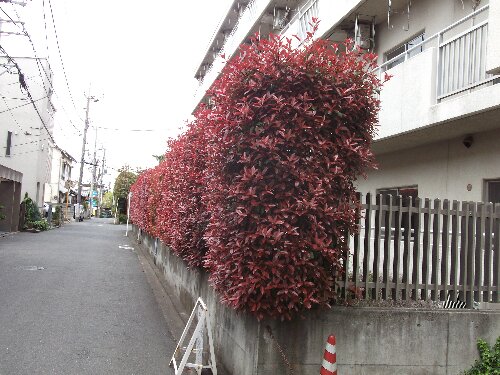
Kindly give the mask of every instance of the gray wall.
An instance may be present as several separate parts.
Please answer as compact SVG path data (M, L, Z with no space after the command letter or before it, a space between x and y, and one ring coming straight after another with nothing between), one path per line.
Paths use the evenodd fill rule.
M500 148L497 143L500 138L500 129L484 132L474 134L474 144L468 149L463 144L463 136L444 141L436 142L395 152L380 155L376 157L380 167L376 170L369 170L367 179L359 179L357 189L365 194L369 192L375 194L377 189L402 186L418 185L418 192L420 197L463 200L479 202L485 200L484 189L484 179L500 179ZM472 185L471 190L466 189L468 184Z
M273 335L284 351L296 374L318 374L320 368L326 340L329 334L335 334L337 339L337 361L340 374L358 375L368 373L378 375L456 374L469 367L478 357L476 342L478 338L486 339L491 345L500 334L500 311L475 310L455 311L395 308L363 308L335 306L332 310L308 312L306 319L290 322L258 321L246 314L239 314L221 304L213 291L208 285L206 273L195 270L189 270L181 259L174 255L164 246L159 246L155 261L164 272L166 280L180 298L183 309L188 316L197 298L201 296L209 308L214 332L215 349L218 366L223 374L274 375L288 373L274 341L268 333L267 326L271 328ZM144 233L142 241L154 257L154 239ZM137 236L137 229L134 225L134 232Z

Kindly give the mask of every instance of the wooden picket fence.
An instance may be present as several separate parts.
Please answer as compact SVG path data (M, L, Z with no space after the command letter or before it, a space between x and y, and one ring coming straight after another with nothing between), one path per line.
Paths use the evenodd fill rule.
M371 194L367 194L363 203L358 232L350 236L350 254L344 261L344 273L341 280L337 281L342 296L347 297L352 290L362 291L362 299L422 300L445 301L448 295L454 300L458 299L466 302L468 308L472 308L475 302L500 302L499 284L500 272L499 262L500 242L500 204L433 200L399 196L395 197L378 195L373 203Z

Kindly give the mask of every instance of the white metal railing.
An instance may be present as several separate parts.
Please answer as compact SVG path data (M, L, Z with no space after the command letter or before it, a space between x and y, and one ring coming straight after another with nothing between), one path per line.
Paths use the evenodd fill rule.
M302 40L306 38L307 32L311 32L312 28L311 24L313 18L317 18L319 14L319 0L310 0L300 7L297 12L287 25L281 30L280 35L284 35L287 34L292 35L296 35Z
M488 22L485 21L439 45L439 61L440 61L438 73L438 99L475 87L493 79L492 75L486 74L486 46L488 27Z
M271 0L252 0L245 8L231 32L226 39L219 56L217 56L210 67L207 71L195 95L195 106L201 101L207 91L218 77L225 64L225 60L230 58L238 49L265 10L268 6ZM225 55L225 59L220 56Z
M391 68L396 61L409 59L416 51L421 50L433 43L439 49L437 63L436 97L438 101L448 96L477 87L491 81L493 77L485 73L486 59L486 52L488 21L482 22L446 40L444 35L489 9L489 5L487 4L423 41L409 48L404 52L381 64L377 69L380 74Z

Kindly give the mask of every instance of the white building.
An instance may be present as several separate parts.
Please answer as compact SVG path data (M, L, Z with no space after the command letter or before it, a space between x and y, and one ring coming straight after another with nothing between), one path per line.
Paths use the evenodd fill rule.
M69 204L71 202L71 189L73 182L71 181L73 164L77 162L69 153L63 150L56 145L51 146L52 161L51 164L52 166L51 171L50 182L46 184L44 202L49 203L65 203L67 199Z
M258 31L264 37L271 32L289 36L296 34L303 38L312 27L308 24L314 16L321 21L316 36L342 42L348 37L355 39L361 47L375 52L379 57L380 73L386 72L394 76L383 88L381 95L382 106L379 118L379 130L373 146L380 169L369 172L368 179L359 181L359 190L364 193L393 193L431 198L500 202L500 84L500 8L500 1L476 0L308 0L255 0L251 1L234 1L220 22L195 75L200 83L193 108L205 99L205 93L217 77L224 63L221 54L227 58L237 53L238 46Z
M0 146L0 165L22 174L22 198L27 192L40 208L43 204L45 187L50 181L52 162L51 150L53 143L53 118L54 108L51 101L52 89L51 90L52 74L46 59L27 57L7 56L0 56ZM27 89L21 87L19 70L21 72Z

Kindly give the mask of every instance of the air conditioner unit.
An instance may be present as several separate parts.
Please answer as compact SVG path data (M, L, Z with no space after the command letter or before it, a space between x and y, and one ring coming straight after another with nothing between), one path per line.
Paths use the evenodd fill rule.
M372 31L372 27L371 23L358 23L358 30L355 36L355 41L356 45L358 45L363 49L368 50L372 48L372 42L373 38Z
M276 30L280 30L284 28L289 21L290 8L276 8L274 9L273 22L273 29Z
M363 20L356 18L354 25L350 24L353 26L343 29L347 32L348 37L354 41L356 45L365 50L372 50L374 47L374 25L373 21Z

